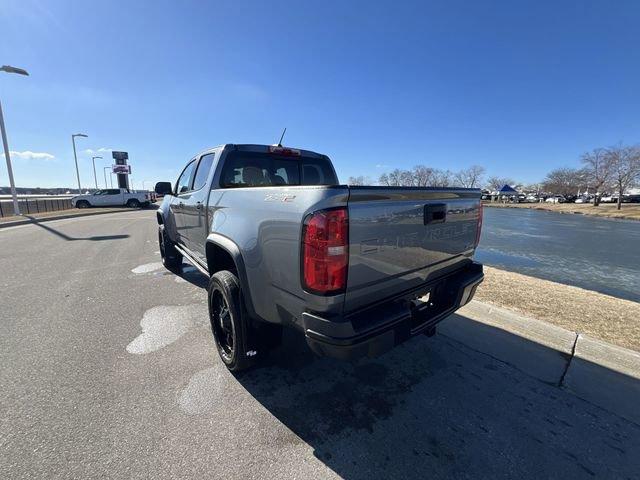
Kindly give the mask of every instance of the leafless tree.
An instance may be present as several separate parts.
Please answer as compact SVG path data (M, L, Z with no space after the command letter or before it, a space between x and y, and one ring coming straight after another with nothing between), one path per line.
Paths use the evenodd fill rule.
M446 171L440 170L434 170L433 175L432 186L437 187L448 187L452 185L452 179L453 175L451 171L447 170Z
M402 170L396 168L391 172L388 174L389 178L389 185L392 186L401 186L401 182Z
M430 186L433 181L434 169L427 167L423 165L418 165L413 168L414 184L421 187Z
M618 192L618 199L617 210L621 209L622 198L625 191L630 187L640 180L640 146L621 146L612 147L607 150L607 155L611 163L612 179Z
M381 185L392 186L412 186L416 183L412 171L407 170L395 169L391 172L382 174L379 178L379 182Z
M361 175L359 176L353 177L355 176L350 176L348 180L348 185L358 186L371 185L372 185L372 181L371 181L370 177Z
M418 165L410 170L406 170L396 169L391 172L381 174L377 182L381 185L394 186L447 187L455 184L471 188L479 186L481 176L484 170L482 167L476 166L470 168L462 172L454 173L448 170L442 170L436 169L422 165Z
M594 206L598 206L600 202L600 194L603 194L602 189L607 187L612 176L612 158L607 149L597 148L589 152L584 153L581 157L581 161L584 165L584 169L589 186L595 188L595 193L593 201Z
M400 185L403 186L414 186L414 176L412 171L407 170L403 170L400 174L399 181Z
M456 183L463 187L470 188L475 188L481 186L481 180L486 170L482 166L474 165L466 169L463 169L456 173L454 177Z
M545 190L552 193L566 196L575 195L578 191L586 188L586 183L584 171L579 169L571 168L558 168L549 173L543 182Z

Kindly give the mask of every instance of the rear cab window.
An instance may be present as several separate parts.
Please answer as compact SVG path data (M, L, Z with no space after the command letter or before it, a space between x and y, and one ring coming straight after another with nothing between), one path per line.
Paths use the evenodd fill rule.
M229 152L226 157L221 175L220 186L224 188L258 187L271 186L306 185L336 185L338 181L328 159L324 157L314 157L281 155L277 153L242 151L238 150Z

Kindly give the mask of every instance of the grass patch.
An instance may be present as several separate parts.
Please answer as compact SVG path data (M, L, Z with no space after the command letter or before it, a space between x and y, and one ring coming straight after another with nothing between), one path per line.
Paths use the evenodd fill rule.
M626 348L640 351L640 303L634 302L579 288L485 266L485 280L478 289L475 298L483 302L510 309L564 328L573 331L583 333Z

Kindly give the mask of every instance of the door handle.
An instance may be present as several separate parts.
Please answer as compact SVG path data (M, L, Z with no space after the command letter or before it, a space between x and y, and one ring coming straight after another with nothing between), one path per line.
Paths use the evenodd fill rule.
M424 206L423 219L424 226L425 225L440 223L444 223L446 220L447 204L441 203L435 204L428 204Z
M201 208L202 210L202 204L201 202L197 202L196 205L196 209L200 210Z

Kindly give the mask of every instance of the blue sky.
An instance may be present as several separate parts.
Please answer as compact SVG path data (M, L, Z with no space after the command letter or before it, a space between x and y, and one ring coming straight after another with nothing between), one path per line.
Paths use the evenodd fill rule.
M275 143L283 127L289 128L284 143L331 155L342 182L352 175L367 175L375 179L386 170L422 164L455 170L477 163L486 167L487 174L508 176L524 182L537 182L553 167L578 165L579 153L599 146L640 141L640 3L623 1L353 2L219 2L0 0L0 63L27 68L30 78L0 73L0 89L11 150L22 153L14 156L14 171L18 186L72 186L76 184L70 135L81 131L90 137L78 140L82 185L94 183L88 150L112 149L129 151L134 182L172 180L191 154L221 143ZM8 184L4 161L0 167L0 185ZM100 166L110 164L108 151Z

